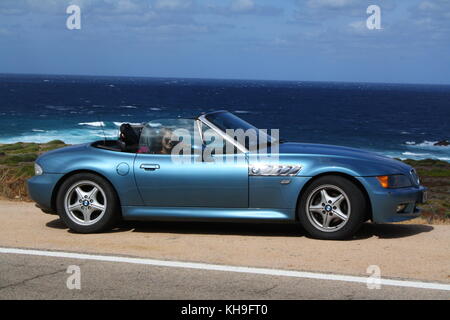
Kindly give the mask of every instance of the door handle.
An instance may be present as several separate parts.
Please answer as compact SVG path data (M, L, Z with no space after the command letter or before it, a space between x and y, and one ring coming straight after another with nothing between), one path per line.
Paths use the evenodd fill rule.
M141 164L140 167L140 169L142 169L146 171L154 171L158 169L160 169L160 168L159 164Z

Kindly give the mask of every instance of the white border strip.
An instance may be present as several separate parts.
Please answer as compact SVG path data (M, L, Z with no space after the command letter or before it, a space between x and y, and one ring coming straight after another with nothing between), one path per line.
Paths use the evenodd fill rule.
M52 251L9 248L0 248L0 253L11 254L16 254L63 258L74 259L102 261L107 262L116 262L166 267L170 267L218 271L232 272L278 276L301 278L350 282L361 283L367 284L369 277L352 276L332 274L306 272L274 269L220 265L201 263L196 263L160 260L140 258L132 258L126 257L88 254ZM450 285L437 283L384 279L380 279L379 285L406 287L422 289L426 289L450 291Z

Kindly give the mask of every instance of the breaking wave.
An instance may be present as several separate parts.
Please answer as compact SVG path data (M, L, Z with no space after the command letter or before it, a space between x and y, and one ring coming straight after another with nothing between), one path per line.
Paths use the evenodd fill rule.
M434 145L439 142L437 141L428 141L426 140L420 143L416 143L415 141L406 141L405 144L410 147L422 148L427 149L435 149L440 150L438 149L446 148L450 149L450 145L448 146L442 146Z
M78 125L92 126L97 127L105 126L105 123L102 121L98 121L96 122L86 122L78 123Z

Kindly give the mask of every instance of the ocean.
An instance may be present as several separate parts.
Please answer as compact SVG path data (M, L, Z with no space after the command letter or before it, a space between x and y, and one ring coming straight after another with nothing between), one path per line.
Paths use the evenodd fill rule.
M124 122L137 123L158 119L178 117L194 117L204 112L224 109L233 112L257 127L265 129L279 129L281 138L292 141L341 145L365 149L393 157L416 159L433 158L450 162L450 146L434 146L435 141L450 140L450 85L424 85L280 81L226 80L157 78L32 75L0 74L0 143L27 142L43 142L59 139L71 144L93 141L117 136L120 124Z

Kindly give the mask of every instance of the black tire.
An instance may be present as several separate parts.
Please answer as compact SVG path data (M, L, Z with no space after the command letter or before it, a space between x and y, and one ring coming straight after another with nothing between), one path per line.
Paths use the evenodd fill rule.
M90 173L80 173L72 176L65 180L59 189L57 195L57 211L60 217L68 228L78 233L95 233L108 230L112 228L120 218L119 201L116 192L109 182L100 176ZM76 209L70 212L66 208L66 204L69 194L75 193L72 197L79 195L75 190L78 183L86 183L81 188L89 187L90 182L93 187L98 187L99 193L96 200L100 197L100 202L103 198L103 204L98 201L99 205L104 205L104 210L99 210L92 213L93 215L98 214L98 220L93 218L91 225L83 225L84 221L80 221L83 219L83 210ZM92 208L87 206L82 208Z
M363 192L351 181L343 177L330 175L331 176L323 176L313 181L302 193L297 210L298 218L300 223L310 236L318 239L331 240L341 240L351 238L360 227L366 218L367 205ZM332 205L329 207L328 202L324 203L321 191L325 189L325 194L329 196L333 194L336 196L328 199L339 199L339 194L343 194L343 200L338 204L338 208ZM341 215L348 218L343 219L336 215L335 212L348 214ZM330 205L334 202L330 200ZM320 207L324 208L323 212ZM324 217L328 215L328 219Z

